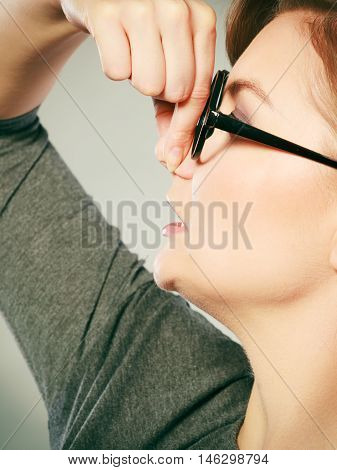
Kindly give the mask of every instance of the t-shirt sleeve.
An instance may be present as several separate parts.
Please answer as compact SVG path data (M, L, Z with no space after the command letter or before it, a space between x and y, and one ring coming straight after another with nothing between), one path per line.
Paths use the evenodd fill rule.
M162 290L155 285L152 274L144 266L144 261L128 250L121 240L118 228L108 224L52 145L35 109L22 116L0 122L0 307L34 376L48 411L50 441L53 448L129 449L186 448L216 444L221 429L243 419L252 383L252 373L243 349L219 331L201 315L193 310L183 298ZM103 238L92 246L84 240L94 215Z

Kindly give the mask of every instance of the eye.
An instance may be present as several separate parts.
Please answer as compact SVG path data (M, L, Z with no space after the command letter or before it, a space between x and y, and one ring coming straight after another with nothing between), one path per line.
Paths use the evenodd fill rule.
M233 113L235 112L232 112L228 115L231 117L237 120L241 120Z
M235 109L234 111L229 114L229 116L243 123L249 124L249 121L239 110Z

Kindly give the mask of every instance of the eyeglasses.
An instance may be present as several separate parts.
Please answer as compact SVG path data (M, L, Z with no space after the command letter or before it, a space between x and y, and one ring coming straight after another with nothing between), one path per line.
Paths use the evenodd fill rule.
M199 159L205 142L213 133L215 129L222 130L256 142L300 156L329 166L337 169L337 162L328 157L284 139L247 124L229 115L224 114L217 110L221 104L223 92L230 73L225 70L221 70L216 73L213 79L208 100L197 124L192 149L192 159Z

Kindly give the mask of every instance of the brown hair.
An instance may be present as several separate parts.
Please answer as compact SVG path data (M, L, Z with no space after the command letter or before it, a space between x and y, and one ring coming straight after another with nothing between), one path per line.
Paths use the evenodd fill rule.
M257 34L271 21L278 15L288 11L302 9L311 13L306 22L309 27L311 41L318 55L323 62L330 91L329 96L325 101L326 107L321 111L333 131L337 133L337 4L336 0L233 0L226 21L226 43L227 51L231 64L235 63Z

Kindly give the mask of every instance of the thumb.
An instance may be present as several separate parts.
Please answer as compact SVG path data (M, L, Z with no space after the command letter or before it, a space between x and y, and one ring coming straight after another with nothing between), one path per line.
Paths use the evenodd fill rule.
M209 89L205 88L201 92L192 94L190 98L183 102L177 103L171 119L170 126L167 132L164 150L165 150L164 158L166 158L168 166L173 171L177 168L188 153L191 147L194 138L196 126L209 96Z

